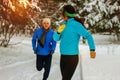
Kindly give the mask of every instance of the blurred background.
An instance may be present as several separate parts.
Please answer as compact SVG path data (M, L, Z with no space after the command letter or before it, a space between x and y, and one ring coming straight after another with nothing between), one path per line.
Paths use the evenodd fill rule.
M74 6L76 8L76 12L78 17L85 18L85 27L92 33L100 33L109 35L113 35L114 38L115 36L115 40L120 40L120 0L0 0L0 46L2 46L7 47L10 41L13 36L21 36L19 35L31 36L36 28L40 27L41 25L41 21L44 17L48 17L51 18L52 23L51 28L54 30L56 30L59 25L62 21L60 15L62 7L66 4L70 4Z
M62 20L61 15L62 7L67 4L71 4L72 5L76 8L76 12L77 16L85 20L84 25L92 34L95 41L96 47L96 54L97 54L95 59L90 59L89 54L89 49L86 40L82 38L81 40L82 40L79 45L81 45L80 50L80 56L79 54L80 60L78 66L72 80L120 80L120 47L120 0L0 0L0 80L38 80L42 79L42 77L43 69L40 73L36 70L35 65L36 56L33 52L32 50L31 39L35 29L39 27L41 27L41 20L46 17L48 17L51 19L52 23L50 28L56 31L59 25L61 24ZM59 66L60 62L59 42L58 41L57 45L53 58L51 70L48 80L61 80L61 75Z

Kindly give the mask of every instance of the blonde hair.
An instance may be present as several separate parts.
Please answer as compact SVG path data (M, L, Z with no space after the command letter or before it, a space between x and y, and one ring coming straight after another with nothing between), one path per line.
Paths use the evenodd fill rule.
M51 22L50 18L45 18L42 20L42 24L47 21L47 23L48 21L50 25L51 23Z

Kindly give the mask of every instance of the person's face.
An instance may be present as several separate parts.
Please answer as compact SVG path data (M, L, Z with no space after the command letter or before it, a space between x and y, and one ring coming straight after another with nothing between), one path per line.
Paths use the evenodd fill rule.
M49 21L45 21L41 24L43 24L44 29L48 29L50 25L50 22Z

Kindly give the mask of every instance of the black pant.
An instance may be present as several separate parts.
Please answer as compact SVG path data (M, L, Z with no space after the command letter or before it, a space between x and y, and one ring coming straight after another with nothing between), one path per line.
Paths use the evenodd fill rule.
M72 77L74 73L78 63L78 58L79 60L78 55L61 55L60 66L62 76L62 80L71 80Z
M38 71L41 71L43 67L45 70L43 77L43 80L47 80L47 78L48 78L51 66L52 55L42 56L44 55L37 55L36 62L36 67Z

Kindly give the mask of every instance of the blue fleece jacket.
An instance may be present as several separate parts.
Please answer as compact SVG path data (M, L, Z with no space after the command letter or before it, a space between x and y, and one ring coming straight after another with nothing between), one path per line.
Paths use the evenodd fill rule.
M87 39L90 50L95 50L95 46L93 38L90 33L91 32L89 32L85 29L83 25L75 20L73 19L75 18L72 18L68 19L69 20L65 23L63 23L67 25L66 26L64 30L63 30L61 34L59 34L56 32L53 36L54 40L56 41L61 40L60 43L60 50L61 54L66 55L74 55L79 54L79 45L80 37L82 36Z
M38 38L42 35L43 29L44 28L40 28L36 29L32 38L32 46L33 50L37 50L37 54L40 55L46 55L50 54L50 51L53 50L54 51L56 47L56 41L53 40L53 36L54 32L53 30L49 30L46 35L46 40L44 46L44 48L42 48L38 42Z

